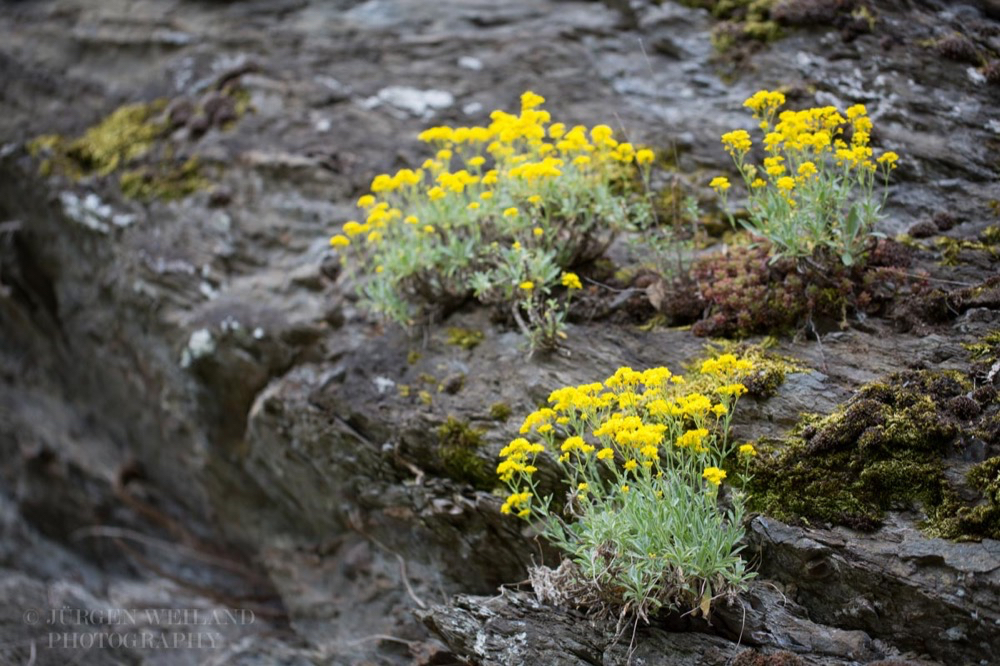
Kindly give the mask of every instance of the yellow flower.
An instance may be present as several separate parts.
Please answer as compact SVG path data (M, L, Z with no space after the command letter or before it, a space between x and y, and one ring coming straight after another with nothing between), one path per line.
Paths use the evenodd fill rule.
M649 164L653 162L655 158L653 151L648 149L641 149L636 152L635 158L637 163L640 165L644 165Z
M750 443L747 443L740 446L738 450L739 454L750 457L758 455L754 446Z
M435 228L431 225L426 225L422 228L424 232L429 234L434 232Z
M574 273L567 272L562 275L561 282L562 285L570 289L582 289L582 284L579 277Z
M578 484L578 491L587 491L589 488L589 484L586 482L582 482Z
M345 223L341 228L348 237L353 237L363 232L363 226L356 221L351 220Z
M379 231L372 231L367 237L367 242L375 244L381 241L383 237Z
M751 184L751 188L756 189L764 187L767 185L766 181L760 178L756 178Z
M481 166L485 163L485 159L481 156L477 156L470 158L467 162L468 166L477 167Z
M512 245L512 249L517 250L519 250L518 251L522 249L522 245L519 241L515 241Z
M565 125L562 123L554 123L549 127L548 132L550 138L556 139L560 139L565 133Z
M716 392L725 396L732 395L737 397L746 393L747 389L742 383L736 383L723 386L716 389Z
M387 174L378 174L373 180L371 186L372 192L378 193L384 191L391 191L395 189L395 185L391 177Z
M503 216L510 218L514 217L518 215L518 209L515 207L509 207L503 211Z
M787 191L791 191L795 186L795 181L793 178L785 176L780 178L776 182L776 186L781 190Z
M803 178L807 178L816 174L817 170L815 164L810 161L806 161L801 164L798 168L797 172L799 176Z
M404 218L404 223L414 225L419 223L419 218L413 215L409 215Z
M535 227L533 230L533 235L536 237L541 237L544 233L543 229L539 227Z
M519 289L526 291L530 291L533 290L535 285L532 281L525 281L519 284Z
M614 453L612 449L608 447L605 447L598 452L596 457L600 460L610 460L614 458Z
M676 444L678 447L685 448L689 447L697 449L701 447L703 439L708 436L709 432L706 428L700 428L698 429L687 431L676 440Z
M720 193L724 192L731 187L730 183L726 177L721 176L713 178L710 183L710 187Z
M357 206L364 209L375 205L375 198L372 194L367 194L360 197L357 202Z
M591 130L590 135L595 144L602 144L612 137L613 131L609 126L602 124L594 126Z
M493 192L491 191L485 191L480 194L480 198L484 200L488 200L492 198L493 196Z
M446 195L445 191L439 186L435 186L428 190L428 196L432 201L436 201L441 199L445 197Z
M522 110L527 110L532 109L544 103L545 99L541 96L529 91L527 91L521 95L521 102Z
M726 472L723 470L713 466L705 468L703 472L703 478L707 480L711 484L716 486L720 485L721 481L727 477Z
M621 489L623 493L629 493L630 491L630 486L627 484L621 485Z
M718 404L713 407L711 411L718 416L724 416L728 411L725 405L721 404Z
M744 130L736 130L722 135L721 140L726 150L731 154L741 154L749 151L752 145L749 133Z
M530 508L524 508L517 513L518 517L524 518L529 516L531 512Z
M333 247L346 247L350 245L350 240L346 236L338 234L331 237L330 240L330 245Z
M375 269L376 274L380 274L384 272L384 266L382 265L377 265Z
M472 202L468 204L467 208L470 210L476 210L480 208L480 206L479 202Z
M450 160L453 154L451 150L447 149L441 149L436 153L436 158L440 160Z
M542 197L536 194L529 197L528 201L533 204L538 204L542 201Z
M753 111L755 117L768 116L785 103L785 98L783 94L779 92L772 92L765 90L761 90L756 93L745 101L744 105Z
M631 459L625 462L624 467L626 471L634 471L638 466L637 460Z
M580 155L573 159L573 164L580 166L590 165L592 159L587 155Z
M887 151L880 156L876 161L880 164L888 164L892 169L896 168L896 163L899 158L898 154L892 151Z

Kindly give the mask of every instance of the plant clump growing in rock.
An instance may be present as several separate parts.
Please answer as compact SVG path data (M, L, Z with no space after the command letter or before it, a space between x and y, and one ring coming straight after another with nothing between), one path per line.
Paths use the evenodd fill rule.
M898 291L911 287L916 280L899 271L909 260L905 254L897 255L883 248L900 246L890 241L877 241L870 253L871 258L866 266L845 267L838 262L822 273L803 269L790 259L774 259L767 243L752 245L734 245L725 252L709 254L694 262L692 276L702 299L704 310L702 319L693 325L693 333L702 336L741 338L760 333L778 334L803 323L831 320L843 325L849 312L856 311L871 315L882 311ZM876 267L875 262L900 264Z
M736 446L728 430L739 397L747 392L740 380L754 370L752 362L727 354L704 361L690 380L661 367L638 372L623 366L605 381L557 389L548 397L550 406L531 413L524 419L519 436L501 451L497 474L511 491L500 511L526 519L567 556L557 571L541 568L533 573L534 582L548 600L645 620L660 608L694 610L708 616L713 600L738 593L753 575L740 557L744 495L735 488L723 503L718 495L727 474L722 468L726 459L735 454L746 460L757 454L751 445ZM565 503L554 502L552 494L543 496L535 476L542 459L553 458L568 491Z
M361 289L369 308L406 326L431 315L435 309L447 311L474 296L484 303L505 307L535 348L554 349L562 337L569 296L582 287L579 277L567 269L599 256L617 231L633 226L650 214L650 204L634 187L641 178L648 181L653 152L615 139L608 125L569 127L552 119L539 95L525 92L518 115L494 110L490 125L471 127L434 126L418 136L437 150L419 167L376 176L370 192L357 201L365 220L346 222L330 244L345 251L363 278Z

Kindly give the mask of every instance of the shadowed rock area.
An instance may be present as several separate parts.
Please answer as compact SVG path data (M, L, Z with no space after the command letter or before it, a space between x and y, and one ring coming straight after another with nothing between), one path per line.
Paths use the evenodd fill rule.
M914 507L892 507L877 532L752 517L745 551L759 575L746 595L703 620L663 618L616 639L616 623L540 604L524 582L531 564L556 564L555 555L500 512L501 499L490 491L497 453L516 434L520 419L559 386L600 380L620 366L680 368L704 352L705 341L684 328L641 328L619 316L624 298L568 326L570 356L528 356L518 333L470 303L439 323L406 332L366 316L328 240L376 175L422 161L417 132L431 124L481 124L493 108L511 109L528 88L545 96L553 115L583 123L606 122L667 155L676 168L653 184L677 180L711 206L710 178L728 167L718 135L748 122L742 101L759 88L784 88L792 105L865 103L879 130L875 142L902 155L880 231L890 237L930 223L957 260L918 248L915 262L940 289L939 316L910 317L903 301L884 317L853 317L846 328L793 330L773 348L800 365L768 399L746 398L734 427L740 439L781 438L807 413L830 414L864 384L904 369L971 371L967 345L1000 327L1000 298L981 282L999 271L996 248L963 246L999 220L1000 88L990 72L1000 53L997 3L869 2L870 28L824 19L827 2L781 2L782 38L718 54L710 37L720 22L698 3L444 0L210 1L0 0L0 595L0 662L15 664L375 664L989 664L1000 651L1000 542L929 539ZM65 608L102 612L125 608L243 609L251 615L210 625L211 643L158 649L123 640L88 648L79 637L163 629L147 617L117 627L64 618L54 631L27 611ZM149 105L155 139L131 167L105 170L107 136L140 136L146 121L114 126L80 145L72 142L132 104ZM999 452L1000 443L960 432L964 447L948 462L952 476ZM480 445L457 455L446 435L449 421L482 431ZM448 343L449 326L484 332L471 350ZM62 164L36 140L55 134L67 145ZM177 631L207 633L188 617ZM498 403L511 408L509 421L490 410Z

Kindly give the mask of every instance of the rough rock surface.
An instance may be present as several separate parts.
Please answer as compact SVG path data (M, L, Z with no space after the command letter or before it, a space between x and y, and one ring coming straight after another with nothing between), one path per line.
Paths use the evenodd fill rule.
M548 645L565 649L565 663L626 663L629 649L571 612L539 608L524 594L476 598L524 578L526 565L550 555L497 511L497 498L449 475L437 431L450 415L486 431L479 455L487 467L517 427L490 419L489 406L502 401L521 414L558 385L602 378L620 364L682 366L704 343L682 330L641 331L604 322L579 322L570 328L574 356L526 360L519 338L470 308L446 323L486 331L484 343L469 352L449 345L440 327L407 335L372 323L358 309L325 240L375 174L413 161L420 152L414 136L426 123L476 123L529 88L546 95L552 113L586 123L612 120L636 141L676 153L680 174L698 187L726 165L717 135L748 122L741 101L758 88L786 86L795 104L865 102L879 129L877 142L904 155L883 229L890 235L947 210L955 238L972 238L994 220L998 91L971 65L943 59L920 43L960 30L981 35L996 51L997 17L990 4L879 3L877 31L849 42L823 27L797 31L734 65L713 59L708 12L671 3L379 0L196 2L192 0L6 0L0 6L0 556L0 662L63 664L69 653L46 646L51 632L25 621L28 608L247 608L256 621L226 628L219 649L145 651L133 648L88 650L85 663L213 664L528 663ZM747 614L726 611L698 632L643 628L635 657L649 663L724 663L736 654L735 638L766 651L791 650L810 663L865 663L898 653L945 663L987 663L997 651L999 553L995 543L955 544L922 538L907 515L872 536L788 527L760 518L750 533L764 581L746 598ZM159 98L200 101L221 81L238 81L252 109L228 127L180 128L170 139L181 153L198 155L214 188L174 202L125 200L113 179L42 177L24 144L42 133L77 135L122 104ZM888 321L857 322L850 330L782 342L780 349L814 370L792 375L773 399L748 406L738 425L740 437L772 436L789 428L803 411L828 412L861 383L903 367L963 367L963 343L998 325L997 310L977 306L939 327L897 335ZM938 278L974 284L993 266L988 262L933 270ZM400 385L426 388L432 404L400 395ZM458 393L438 392L436 384L462 374Z

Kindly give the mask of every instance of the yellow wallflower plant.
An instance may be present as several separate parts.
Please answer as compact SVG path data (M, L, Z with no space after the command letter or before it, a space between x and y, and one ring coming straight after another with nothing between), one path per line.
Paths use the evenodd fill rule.
M562 281L567 269L596 257L619 230L632 229L652 215L648 199L634 185L647 180L655 155L647 148L639 149L615 138L609 125L584 126L553 123L542 96L528 90L521 96L519 113L493 110L486 125L467 127L435 126L420 133L418 139L431 145L431 155L421 166L377 175L357 203L367 220L347 222L331 242L355 269L366 304L376 312L407 326L474 296L484 303L508 307L534 348L556 346L563 333L567 292L579 288L577 280ZM348 243L355 235L375 233L378 242ZM376 264L385 267L378 275L370 271Z
M712 599L738 593L752 576L739 556L744 496L734 488L728 499L730 510L719 505L719 488L727 479L726 458L749 458L752 445L738 446L729 436L730 419L745 388L739 380L754 369L750 361L726 354L704 362L696 379L687 384L664 367L639 371L623 366L604 381L552 390L547 406L526 415L518 436L500 454L497 475L511 490L500 511L520 514L566 554L573 576L568 583L583 600L629 610L642 618L664 606L675 610L708 609ZM542 493L534 476L543 459L553 460L568 488L567 505L557 508L553 496ZM657 553L656 562L649 561L649 552Z
M830 253L848 266L853 265L862 255L886 200L890 173L897 166L898 154L888 151L876 158L869 144L873 124L864 105L858 104L845 110L846 118L832 106L811 108L799 111L778 111L786 102L781 92L761 90L743 103L753 114L763 135L761 143L765 156L759 168L750 158L754 142L746 130L737 130L721 135L723 147L732 157L749 195L748 217L739 221L747 230L770 241L778 256L809 259L818 253ZM714 179L711 185L726 204L729 183L721 176ZM882 194L876 193L876 185L881 182Z

